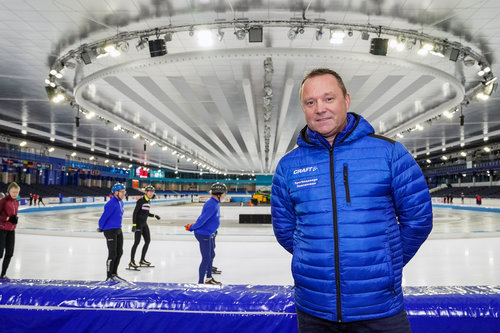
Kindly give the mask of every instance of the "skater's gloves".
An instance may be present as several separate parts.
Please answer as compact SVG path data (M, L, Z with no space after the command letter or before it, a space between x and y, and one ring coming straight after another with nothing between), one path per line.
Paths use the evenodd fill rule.
M154 217L158 220L160 220L160 216L155 214Z
M136 224L134 224L133 223L131 232L135 232L136 230Z
M185 225L185 227L186 231L191 231L190 228L193 224L189 224Z
M8 221L12 223L12 224L16 224L18 223L18 219L17 215L13 215L11 216L10 216Z
M104 231L99 228L95 229L98 231L96 232L102 232Z

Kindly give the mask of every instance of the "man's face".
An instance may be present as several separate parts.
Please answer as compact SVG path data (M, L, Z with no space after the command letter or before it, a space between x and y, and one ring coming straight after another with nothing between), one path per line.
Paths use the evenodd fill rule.
M147 197L150 199L152 199L154 195L155 192L153 191L147 191L145 192Z
M120 200L123 200L126 194L126 190L122 189L124 190L115 191L115 193L116 197Z
M10 195L12 199L17 199L18 196L20 192L20 188L18 188L12 187L9 192L8 194Z
M304 83L302 93L302 98L301 102L307 124L310 129L319 133L332 144L336 135L343 130L347 123L347 111L350 105L350 97L348 93L344 98L342 90L339 85L337 80L332 74L324 74L307 79Z

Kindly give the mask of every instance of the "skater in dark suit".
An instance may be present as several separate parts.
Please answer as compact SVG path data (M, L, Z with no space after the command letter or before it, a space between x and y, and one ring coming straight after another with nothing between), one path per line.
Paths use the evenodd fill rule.
M145 195L138 200L137 200L133 215L132 233L134 231L134 243L131 250L131 260L129 264L129 269L136 269L140 266L145 267L151 266L150 262L146 261L145 257L150 243L150 231L147 222L147 217L153 217L160 221L160 216L150 213L150 202L155 194L155 188L150 185L145 188ZM135 254L141 238L141 234L143 237L145 242L142 249L141 258L138 266L135 262Z

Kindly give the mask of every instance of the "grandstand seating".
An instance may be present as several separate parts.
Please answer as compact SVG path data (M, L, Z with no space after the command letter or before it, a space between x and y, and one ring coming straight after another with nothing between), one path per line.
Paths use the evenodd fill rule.
M447 187L443 188L431 193L431 197L444 197L450 194L455 198L460 198L462 192L464 193L464 197L473 198L477 195L481 195L481 197L486 198L500 198L500 186L482 186L460 187L454 186L452 187Z
M74 197L97 196L108 196L111 192L111 188L88 187L82 186L68 185L64 186L60 185L52 185L32 184L18 183L21 188L20 196L23 198L28 198L30 193L41 195L42 198L49 197L58 197L60 192L65 197ZM142 195L144 193L134 188L127 188L127 194L130 196ZM5 193L8 185L4 183L0 183L0 192Z

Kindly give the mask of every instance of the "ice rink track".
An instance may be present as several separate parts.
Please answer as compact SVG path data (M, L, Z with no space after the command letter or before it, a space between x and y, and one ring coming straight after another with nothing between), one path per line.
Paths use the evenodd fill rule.
M96 232L97 222L102 212L102 207L94 208L47 211L19 212L20 219L16 233L15 251L7 275L12 279L98 280L105 280L105 265L107 250L103 234ZM430 237L405 269L403 282L404 286L449 286L500 285L500 213L434 207L434 228ZM238 214L261 213L270 213L270 208L262 206L255 207L221 206L221 225L216 241L216 257L213 264L223 271L214 277L225 284L293 285L290 269L291 256L279 246L274 237L271 225L260 224L252 225L238 223ZM193 234L184 230L185 224L194 222L201 211L201 204L170 206L160 202L154 202L151 211L161 216L162 220L149 219L152 240L146 259L154 264L155 268L143 268L139 271L126 270L130 257L130 250L133 243L133 235L131 231L131 217L134 205L126 205L123 225L124 237L124 253L119 266L119 275L130 281L177 283L196 283L198 276L198 267L201 258L197 242ZM140 258L142 239L136 254L136 263Z

